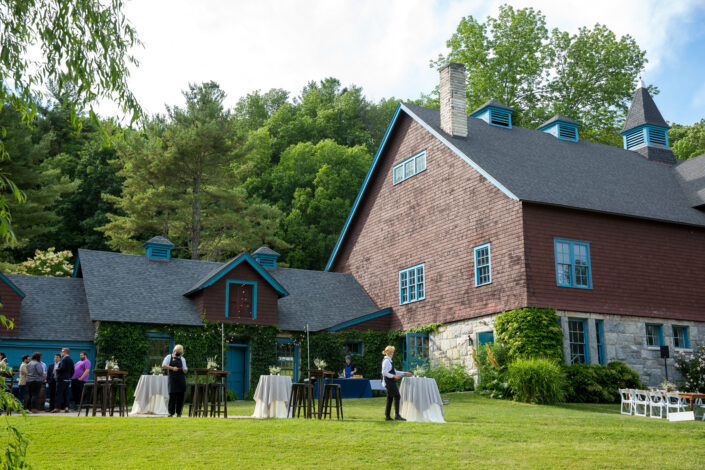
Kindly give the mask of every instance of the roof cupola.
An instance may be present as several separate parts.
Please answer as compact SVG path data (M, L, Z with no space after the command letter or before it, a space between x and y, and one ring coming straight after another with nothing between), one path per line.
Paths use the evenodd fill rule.
M568 141L577 142L578 140L578 131L579 123L566 117L560 115L556 115L538 127L538 130L548 133L559 139Z
M491 99L471 113L471 117L481 119L491 125L508 128L512 128L511 115L514 109L510 107Z
M155 236L142 245L145 249L146 256L151 260L169 260L171 256L171 250L174 246L174 244L164 237L159 236Z
M640 79L624 125L620 133L623 137L624 149L636 151L649 160L670 164L677 163L669 146L668 137L669 126L665 121L648 91Z
M277 260L280 256L280 254L273 250L265 246L258 248L253 254L253 257L257 263L264 268L275 269L276 267Z

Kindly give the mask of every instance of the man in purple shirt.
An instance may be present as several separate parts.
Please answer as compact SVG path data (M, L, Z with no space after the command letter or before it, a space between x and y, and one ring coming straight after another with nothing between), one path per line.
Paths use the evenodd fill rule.
M87 352L84 351L80 353L80 360L74 365L74 373L71 379L72 380L71 387L71 392L76 408L80 401L85 382L87 382L91 367L91 363L87 356Z

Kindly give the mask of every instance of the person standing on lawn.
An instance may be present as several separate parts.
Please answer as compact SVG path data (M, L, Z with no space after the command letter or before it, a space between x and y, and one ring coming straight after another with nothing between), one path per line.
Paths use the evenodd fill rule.
M402 371L396 371L392 361L395 351L395 346L387 346L383 352L384 357L382 363L382 385L386 388L387 394L385 413L385 420L389 421L393 420L390 415L391 411L392 402L394 402L395 412L394 420L401 421L406 421L399 413L400 394L395 379L401 379L403 375L411 376L412 374Z
M28 409L29 407L27 403L27 365L29 362L29 355L22 355L22 361L19 367L18 389L18 393L17 397L19 401L25 409Z
M57 371L55 370L62 356L58 353L54 355L54 362L48 366L47 371L47 380L49 387L49 393L50 411L56 408L56 376Z
M80 361L75 364L74 373L71 378L71 389L74 403L77 408L81 399L82 392L85 384L87 382L91 367L91 363L87 356L87 352L84 351L80 353Z
M44 384L45 375L41 363L41 353L35 352L32 356L30 361L26 367L26 378L28 390L27 409L31 408L31 413L40 413L40 403L43 410L43 403L41 403L41 389Z
M70 348L63 348L61 354L61 361L55 366L57 387L55 402L56 400L55 407L52 411L54 413L59 413L63 408L67 414L69 411L69 390L72 376L74 373L74 365L73 360L69 357L70 352Z
M183 357L183 345L177 344L174 348L173 353L166 356L162 364L163 368L168 371L168 386L169 398L168 409L169 417L173 417L175 413L179 417L181 417L184 401L184 397L186 389L186 380L185 375L188 370L185 359Z

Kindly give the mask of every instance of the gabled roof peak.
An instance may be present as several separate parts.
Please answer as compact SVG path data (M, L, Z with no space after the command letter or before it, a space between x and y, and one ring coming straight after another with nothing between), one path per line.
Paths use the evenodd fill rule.
M644 125L649 125L666 128L670 128L663 118L647 88L643 87L637 88L623 127L622 133Z
M553 117L546 121L537 128L539 130L552 124L556 122L562 122L578 126L580 126L580 123L564 116L557 114L553 116Z
M272 249L266 246L262 246L255 251L254 250L253 255L257 254L266 255L274 255L279 256L281 255Z
M477 113L482 110L486 108L491 107L507 110L513 112L514 112L514 109L508 106L493 99L490 99L482 105L475 110L470 113L472 115Z
M156 236L154 237L153 237L143 244L143 246L152 245L162 245L171 247L175 246L174 244L167 239L161 236Z

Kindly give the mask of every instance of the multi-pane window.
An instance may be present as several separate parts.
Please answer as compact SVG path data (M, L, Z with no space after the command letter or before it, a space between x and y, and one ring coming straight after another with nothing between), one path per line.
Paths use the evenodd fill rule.
M475 272L475 286L481 286L491 283L491 263L490 244L488 243L474 248Z
M494 343L494 336L492 331L488 332L482 332L478 333L478 347L486 344L490 344Z
M597 346L598 358L598 363L602 365L606 364L604 345L604 337L603 320L595 320L596 342Z
M360 341L346 341L343 346L343 350L344 354L357 355L363 355L363 343Z
M296 381L298 377L297 362L297 348L293 339L287 338L277 338L277 365L281 368L280 375L285 375L291 377L293 381Z
M149 340L148 349L147 371L149 372L154 366L161 366L165 357L171 353L171 339L168 334L148 333Z
M404 366L406 370L414 369L418 366L423 366L428 362L429 354L429 338L428 334L416 333L410 333L406 335L406 340L404 344Z
M687 326L681 326L673 325L672 329L673 331L673 336L674 348L679 349L686 349L690 348L689 339L689 332Z
M426 151L423 151L415 155L396 165L393 170L393 184L397 184L425 170L426 168Z
M424 263L416 266L402 270L399 273L400 304L405 304L425 299L425 282Z
M585 319L568 319L569 336L570 358L571 365L577 363L584 364L589 363L589 355L587 341L586 342L587 325Z
M586 242L558 239L554 239L554 243L557 285L561 286L583 288L591 288L591 272L590 263L589 244Z
M646 324L646 341L648 347L659 347L664 345L663 336L662 325L658 324Z

